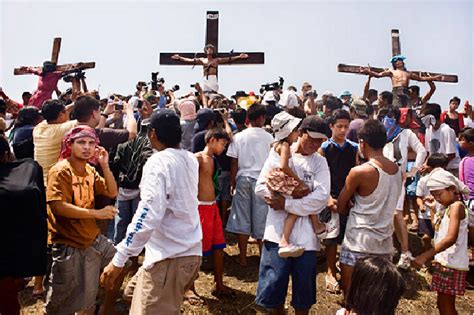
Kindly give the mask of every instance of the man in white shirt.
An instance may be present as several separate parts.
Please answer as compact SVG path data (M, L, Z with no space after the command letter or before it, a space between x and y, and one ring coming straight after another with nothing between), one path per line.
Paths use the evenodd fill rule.
M305 118L302 123L301 134L297 142L292 148L292 158L294 165L294 171L306 184L310 188L311 192L303 198L295 199L270 193L266 185L266 175L270 169L270 160L266 161L257 181L255 192L260 198L264 198L270 207L266 220L264 239L259 272L259 280L255 302L276 314L284 314L284 307L290 274L292 278L292 304L297 314L307 314L312 305L316 302L316 251L320 250L319 242L313 229L309 215L316 215L326 207L330 192L330 172L325 158L316 153L323 141L327 139L325 135L327 127L322 119L314 115ZM278 254L278 244L283 232L284 222L289 212L299 216L292 230L290 238L291 243L305 248L305 252L300 257L283 259Z
M202 233L198 211L198 163L193 154L180 148L181 130L179 117L172 110L162 109L152 116L148 136L153 147L157 151L149 158L144 167L140 188L141 200L123 241L117 245L117 252L109 265L105 268L101 278L101 285L111 288L129 257L137 256L145 246L145 259L141 268L130 282L134 285L132 302L130 310L130 314L179 314L184 294L196 279L201 262L202 248Z
M230 181L231 191L235 191L231 209L226 228L227 231L238 235L239 257L238 263L243 267L247 266L246 256L248 239L251 236L259 241L259 245L261 248L261 241L265 227L265 221L268 209L267 205L260 199L255 196L255 185L264 163L267 158L274 138L262 128L265 122L265 115L266 111L265 107L259 104L254 104L248 108L247 115L250 124L248 128L236 134L229 146L227 154L231 159Z
M457 142L455 132L446 124L441 122L440 118L441 112L441 108L439 104L431 103L427 103L422 113L422 122L426 125L425 144L425 148L429 154L440 153L446 155L449 161L448 165L446 169L458 178L458 173L460 160L459 153L456 147Z

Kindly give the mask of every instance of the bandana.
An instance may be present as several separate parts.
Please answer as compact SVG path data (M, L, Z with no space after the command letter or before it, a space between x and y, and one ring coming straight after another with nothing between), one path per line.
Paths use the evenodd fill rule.
M386 130L387 137L387 141L390 142L397 136L401 133L402 129L397 123L397 121L393 118L386 116L383 120L383 124Z
M71 156L71 143L75 140L79 138L88 137L93 138L98 145L99 140L94 129L86 125L81 125L74 128L67 133L63 139L61 145L60 160L66 159ZM95 161L95 158L90 159Z
M458 191L464 196L468 196L471 190L463 183L452 174L449 172L441 168L436 168L428 175L428 179L426 183L429 190L432 191L436 190L445 189L454 185Z
M434 116L432 115L427 115L423 117L422 116L421 121L426 128L429 128L429 126L434 125L436 124L436 120Z
M396 55L392 57L390 62L393 63L397 61L398 60L404 61L406 58L405 56L401 55Z

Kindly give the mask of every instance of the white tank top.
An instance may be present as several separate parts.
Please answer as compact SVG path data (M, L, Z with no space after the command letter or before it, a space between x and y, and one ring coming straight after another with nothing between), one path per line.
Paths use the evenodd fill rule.
M468 212L465 206L465 217L460 223L457 240L455 244L441 252L435 255L435 261L446 267L454 269L469 271L469 259L467 250L468 248ZM450 218L449 217L449 211L450 207L448 207L440 219L435 221L435 232L434 243L437 243L447 236Z
M393 229L393 220L395 210L402 186L402 179L400 169L395 174L391 175L384 171L374 163L370 161L366 162L378 171L379 177L378 184L375 190L369 196L363 196L355 194L355 205L350 209L348 219L343 246L353 251L374 254L390 254L394 251L392 239Z

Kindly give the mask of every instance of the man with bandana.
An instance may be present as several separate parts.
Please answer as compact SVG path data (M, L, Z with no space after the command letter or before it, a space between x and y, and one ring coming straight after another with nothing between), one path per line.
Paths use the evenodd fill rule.
M94 129L88 126L81 125L68 132L62 142L61 155L61 160L50 169L46 194L48 206L48 215L52 246L52 264L45 308L46 314L67 314L71 313L94 314L96 297L98 290L100 270L111 260L116 251L112 243L103 236L96 224L96 219L110 219L114 217L117 211L114 207L108 206L99 210L94 207L95 195L103 195L114 199L117 194L117 186L113 175L109 168L107 151L103 148L98 146L98 139ZM114 301L112 291L107 291L103 311L113 307ZM104 176L100 176L94 168L87 163L91 160L96 160L102 169Z
M423 81L432 81L442 79L442 75L434 76L421 76L415 73L410 72L406 69L404 61L406 57L402 55L396 55L392 57L391 62L393 69L387 69L379 73L371 70L370 67L361 68L361 72L377 78L386 77L390 77L392 82L392 92L394 96L393 105L400 107L402 107L403 97L408 101L410 93L408 89L410 80Z

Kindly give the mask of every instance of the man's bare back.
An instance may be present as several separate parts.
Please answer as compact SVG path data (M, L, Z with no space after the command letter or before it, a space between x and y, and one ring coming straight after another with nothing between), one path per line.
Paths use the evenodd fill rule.
M372 166L368 162L361 165L354 167L351 171L352 175L357 177L360 179L359 184L356 190L357 193L362 196L368 196L374 192L378 185L379 179L379 174L377 170ZM397 173L399 167L394 163L384 157L381 157L376 159L371 159L370 161L379 167L385 172L390 175L393 175Z
M198 201L215 201L215 194L213 178L214 173L215 169L214 161L213 157L210 156L204 152L199 152L195 154L195 155L199 163L199 172L198 195Z

